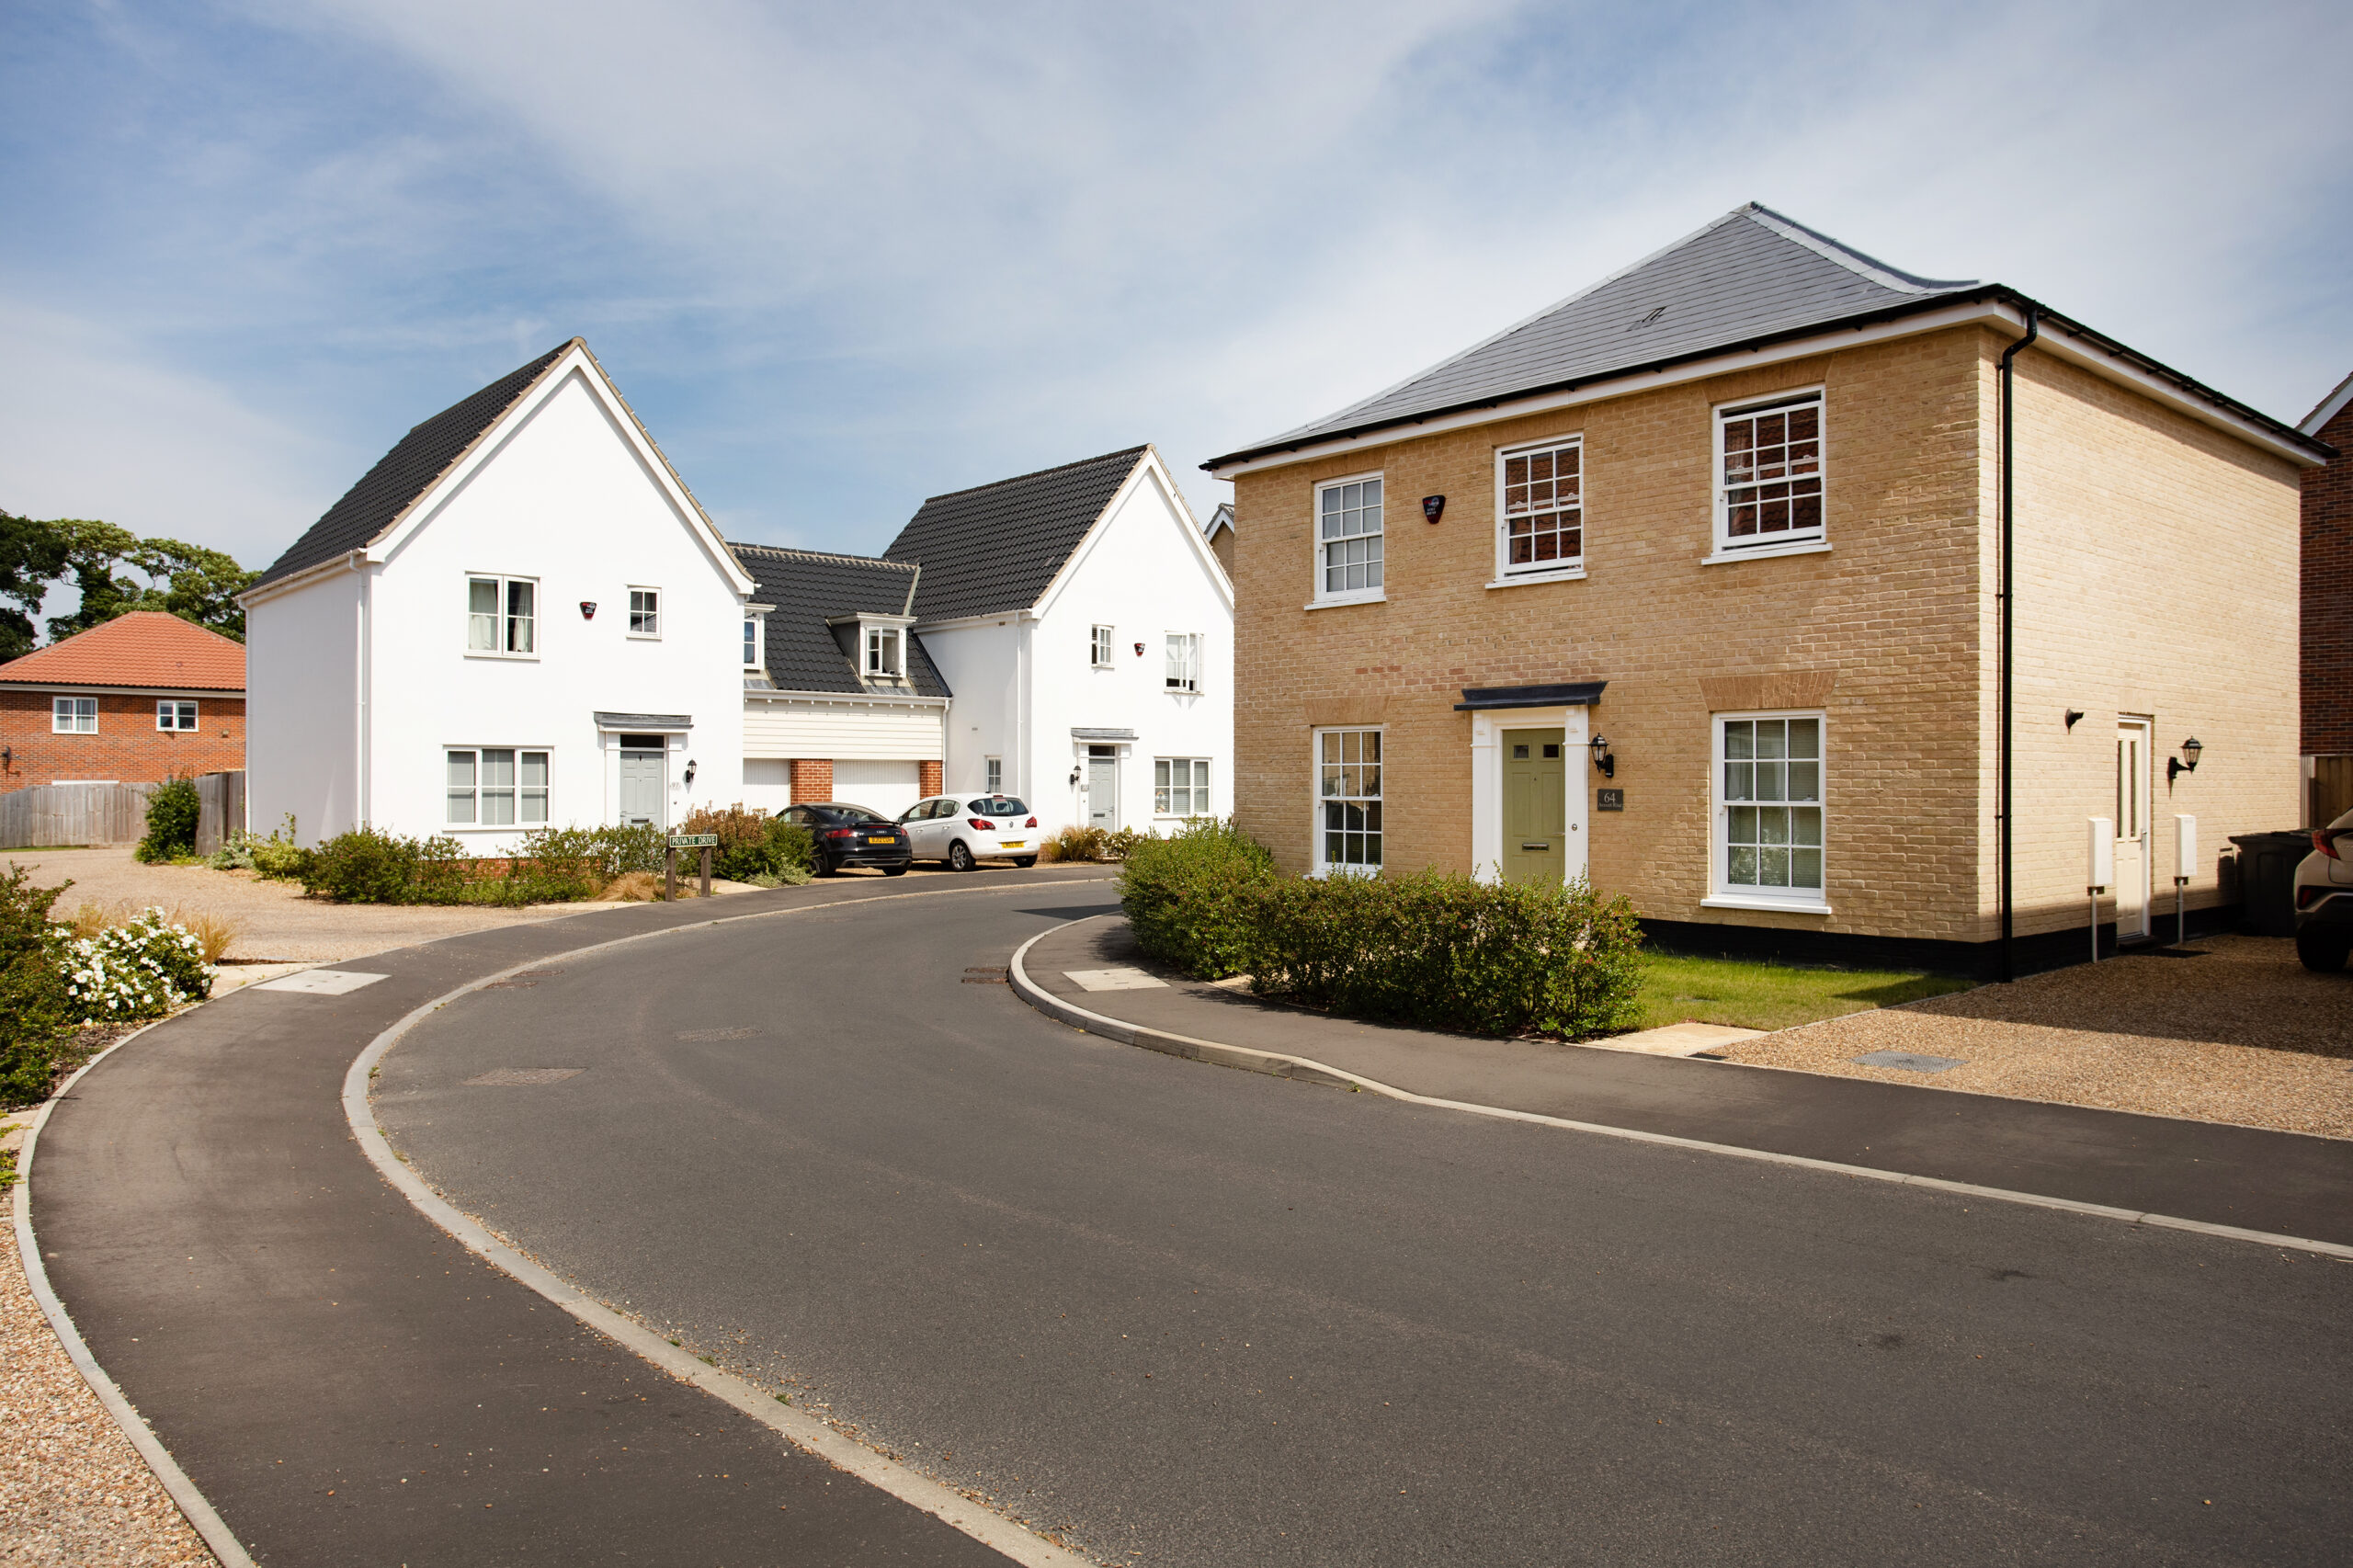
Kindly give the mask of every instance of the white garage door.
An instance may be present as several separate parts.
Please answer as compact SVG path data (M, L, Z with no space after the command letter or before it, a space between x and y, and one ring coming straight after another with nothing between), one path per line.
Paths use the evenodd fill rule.
M838 801L863 805L893 819L922 798L918 762L885 762L835 759L833 764L833 798Z

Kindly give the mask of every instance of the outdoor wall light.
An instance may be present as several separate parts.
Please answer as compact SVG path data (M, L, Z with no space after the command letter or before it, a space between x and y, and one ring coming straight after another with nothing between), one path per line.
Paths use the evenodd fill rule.
M687 765L683 776L685 783L690 788L694 781L697 770L697 764L691 758Z
M2071 733L2075 724L2086 716L2083 710L2069 709L2064 711L2064 725L2067 731Z
M1597 734L1587 743L1593 754L1594 764L1605 778L1614 778L1615 767L1615 756L1609 750L1609 744L1606 737Z
M2178 758L2168 758L2166 776L2169 788L2181 772L2195 772L2203 748L2200 743L2193 736L2181 743Z

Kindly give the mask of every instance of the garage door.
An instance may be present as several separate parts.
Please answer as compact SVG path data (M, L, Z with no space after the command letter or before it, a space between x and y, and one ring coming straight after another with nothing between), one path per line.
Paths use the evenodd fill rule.
M884 762L835 759L833 764L834 800L866 806L887 816L895 817L922 799L918 762Z

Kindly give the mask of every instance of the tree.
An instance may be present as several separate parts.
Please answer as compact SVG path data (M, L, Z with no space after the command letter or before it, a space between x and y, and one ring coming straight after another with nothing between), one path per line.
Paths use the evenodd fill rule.
M127 528L93 519L31 519L0 512L0 600L22 608L0 608L0 657L17 657L33 647L35 615L51 585L69 579L79 593L79 606L70 614L48 618L47 630L53 642L134 610L162 610L242 642L245 619L234 597L260 575L243 568L225 552L164 538L142 540Z
M50 525L0 510L0 661L15 659L33 651L37 634L33 618L39 611L49 586L64 571L64 543Z

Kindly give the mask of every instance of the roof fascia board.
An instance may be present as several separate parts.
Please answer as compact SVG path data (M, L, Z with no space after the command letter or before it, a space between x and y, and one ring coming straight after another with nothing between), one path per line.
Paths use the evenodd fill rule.
M935 632L985 629L1036 621L1040 617L1033 608L1024 608L930 620L918 620L913 630L918 637Z
M1152 445L1147 445L1134 467L1032 608L1033 618L1042 619L1075 576L1080 565L1108 533L1108 521L1146 481L1154 484L1169 506L1171 520L1178 526L1195 560L1206 568L1228 611L1233 605L1233 588L1183 494Z
M2303 434L2318 438L2321 431L2353 400L2353 374L2349 374L2298 426Z
M724 539L661 452L582 340L575 337L558 358L506 410L364 550L369 564L386 564L401 547L445 506L563 387L575 372L619 428L656 485L742 600L750 598L757 586L729 551Z
M1133 460L1129 472L1102 507L1076 545L1067 553L1049 583L1025 612L1029 619L1042 619L1054 601L1062 595L1107 531L1108 519L1119 511L1150 471L1151 450L1149 447Z
M245 696L246 687L179 687L115 684L63 680L35 681L11 678L0 681L0 690L63 691L176 698L241 699Z
M1851 347L1981 323L2023 333L2024 305L2008 290L1995 290L1942 306L1910 305L1893 314L1879 312L1847 326L1828 323L1773 341L1707 352L1699 357L1467 409L1390 424L1355 435L1337 435L1291 450L1257 455L1207 469L1220 479L1358 451L1403 439L1473 427ZM2058 354L2200 421L2273 453L2308 466L2326 460L2325 446L2290 441L2258 419L2191 392L2133 362L2140 358L2067 318L2037 305L2046 330L2035 347Z
M841 693L778 688L766 691L746 691L745 699L771 704L779 701L794 701L870 708L913 707L946 709L951 701L951 698L910 694L900 696Z
M233 596L234 601L242 608L247 608L308 586L324 578L340 574L365 570L367 553L362 550L354 550Z

